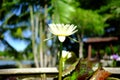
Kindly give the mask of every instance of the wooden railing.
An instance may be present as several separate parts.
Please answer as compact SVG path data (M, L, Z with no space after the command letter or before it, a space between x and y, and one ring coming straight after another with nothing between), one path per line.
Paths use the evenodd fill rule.
M57 76L58 75L58 71L56 67L51 67L53 68L21 68L7 69L0 69L0 77L7 77L5 78L9 77L7 78L12 77L24 77L22 78L29 77L40 77L41 79L42 80L47 80L47 78L53 78Z
M120 74L120 68L118 67L103 67L103 69L104 69L112 74ZM95 67L93 68L94 72L97 68Z
M51 67L53 68L21 68L7 69L0 69L0 77L7 76L22 76L26 77L27 76L32 76L30 75L35 76L37 76L35 75L40 76L46 74L44 75L48 78L53 78L57 76L58 74L58 69L55 67ZM107 71L108 71L112 74L120 74L120 68L116 68L106 67L102 67ZM93 70L94 70L98 69L94 67ZM42 80L44 80L43 78Z

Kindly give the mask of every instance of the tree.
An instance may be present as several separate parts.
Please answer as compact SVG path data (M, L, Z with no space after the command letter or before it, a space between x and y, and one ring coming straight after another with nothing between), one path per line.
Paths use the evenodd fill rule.
M78 33L78 38L80 47L79 50L79 57L82 58L83 58L83 53L82 48L83 50L82 46L83 48L83 43L82 39L85 37L93 37L102 35L104 32L104 28L106 27L105 23L105 19L96 12L91 10L86 10L79 8L77 8L75 12L72 14L71 19L72 21L71 22L77 25L79 30Z
M106 23L110 24L108 28L107 26L106 30L105 28L106 32L104 36L118 36L119 38L120 33L119 35L120 27L119 29L120 25L120 20L119 22L120 16L120 4L119 6L120 2L119 0L114 1L116 0L109 0L106 4L106 5L101 6L100 9L97 10L98 13L102 15L107 15L108 16L106 22Z

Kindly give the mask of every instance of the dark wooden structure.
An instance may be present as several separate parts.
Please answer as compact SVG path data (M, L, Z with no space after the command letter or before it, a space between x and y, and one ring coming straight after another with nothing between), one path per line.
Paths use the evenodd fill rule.
M105 46L107 42L108 43L109 41L111 49L113 52L112 44L113 40L114 42L117 41L118 41L118 37L107 37L99 38L101 37L96 37L94 38L89 38L84 41L84 43L87 43L88 45L88 60L92 59L91 58L92 46L94 44L98 44L98 43L104 46L104 44Z

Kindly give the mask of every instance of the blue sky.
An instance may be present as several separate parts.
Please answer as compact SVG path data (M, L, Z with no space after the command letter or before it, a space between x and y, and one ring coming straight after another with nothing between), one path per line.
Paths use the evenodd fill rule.
M7 31L4 35L4 39L15 49L19 52L20 52L24 51L27 46L29 45L30 41L18 39L13 38L10 33L10 31ZM0 44L0 49L2 52L5 48L6 47L2 44ZM28 32L27 31L27 33L28 33ZM25 34L25 33L24 32L24 34ZM26 36L27 36L27 35L26 34Z
M4 35L4 39L15 49L19 52L20 52L24 51L26 47L30 44L30 41L18 39L16 37L16 39L11 36L11 34L10 30L9 30L5 32ZM11 11L11 13L7 14L5 18L6 19L14 14L14 15L19 16L20 15L22 10L23 4L22 4L18 7L20 8L13 8ZM30 26L29 23L27 23L23 21L24 22L18 23L16 24L18 25L5 25L5 27L12 28L26 25L29 26ZM30 38L31 37L31 33L30 30L27 29L23 31L23 36L26 38ZM0 43L0 51L4 51L5 47L3 43L1 41ZM44 12L44 9L40 9L40 8L41 7L37 6L33 8L36 8L34 9L35 11L40 10L42 11L40 12ZM52 41L50 40L47 41L49 47L50 46L52 45ZM5 23L4 22L3 20L0 20L0 26ZM52 21L50 19L46 21L49 23Z

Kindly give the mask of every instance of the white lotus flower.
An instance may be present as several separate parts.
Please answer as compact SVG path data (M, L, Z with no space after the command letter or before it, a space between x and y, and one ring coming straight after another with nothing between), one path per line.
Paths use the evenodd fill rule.
M62 58L68 58L72 57L72 53L68 51L62 50Z
M68 51L62 50L62 55L61 56L62 60L62 64L63 70L65 68L65 64L66 60L70 58L71 56L72 58L72 53ZM60 53L58 53L58 56L60 56Z
M68 36L73 34L78 31L75 29L78 27L73 25L68 24L64 25L66 24L49 24L49 31L55 35L57 35L59 40L62 42L64 42L64 41L67 35Z

